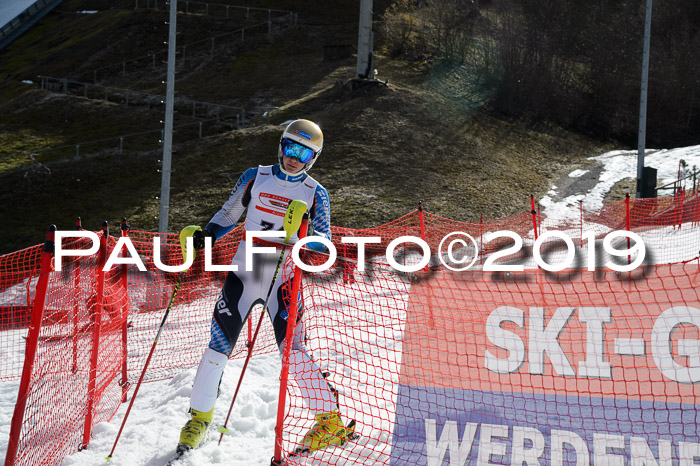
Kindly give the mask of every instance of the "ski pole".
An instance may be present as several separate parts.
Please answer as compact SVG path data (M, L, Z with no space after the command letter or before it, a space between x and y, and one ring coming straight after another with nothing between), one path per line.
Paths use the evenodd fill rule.
M219 427L220 436L218 444L220 444L225 433L229 432L227 425L248 364L252 354L254 345L266 311L273 288L278 276L288 244L293 234L299 230L303 216L306 212L307 206L305 202L298 200L294 200L290 202L283 224L284 230L286 234L282 249L267 294L255 331L248 350L247 356L242 369L226 419L223 426Z
M163 317L143 368L126 412L114 443L109 455L105 458L108 463L111 459L128 417L148 367L158 341L178 292L179 288L188 269L184 269L180 274L177 281ZM183 248L183 257L187 264L187 256L186 251L190 248ZM188 243L188 247L192 244L192 240L188 238L184 241ZM184 244L181 232L181 244ZM190 238L192 231L188 231Z

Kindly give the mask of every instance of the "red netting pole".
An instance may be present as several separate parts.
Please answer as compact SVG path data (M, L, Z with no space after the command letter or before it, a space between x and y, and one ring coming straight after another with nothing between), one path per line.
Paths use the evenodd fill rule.
M425 241L426 236L425 235L425 226L423 210L422 201L419 201L418 206L419 221L420 225L420 230L421 238Z
M630 231L631 227L630 210L630 196L629 189L627 189L626 194L625 205L626 203L626 227L627 231Z
M341 263L343 275L343 280L344 284L350 284L355 282L354 275L354 269L357 265L351 261L343 260ZM350 254L350 250L347 244L341 242L340 249L340 257L345 258L351 257ZM348 234L352 235L351 231Z
M685 192L685 190L682 186L680 189L680 198L678 214L678 225L679 229L681 229L683 220L684 202Z
M679 160L677 179L678 187L674 201L676 202L676 222L680 229L680 221L679 217L681 213L683 206L683 201L682 203L683 198L682 193L683 195L683 188L681 182L681 175L683 160Z
M247 345L249 352L249 354L252 350L252 319L248 319L248 336Z
M626 193L626 197L625 201L626 205L626 227L627 231L631 231L630 205L630 197L629 188ZM630 239L628 235L627 240L627 245L628 251L630 248ZM631 261L631 257L629 254L628 256L628 263L629 265Z
M122 387L122 403L126 402L129 387L127 367L128 344L127 346L128 314L129 301L128 296L128 273L127 264L122 264L122 268L121 285L123 290L122 311L122 317L123 321L122 326L122 378L119 385ZM123 218L121 224L121 237L128 237L130 228L125 217Z
M672 209L669 215L670 216L674 214L673 208L674 209L678 209L679 193L680 186L678 186L678 181L674 182L673 193L672 206L671 204ZM674 230L675 228L675 222L673 222Z
M104 287L105 273L103 270L106 260L107 244L107 239L109 235L108 223L105 221L102 226L102 236L100 240L100 247L97 264L97 279L96 300L90 310L90 314L92 326L92 348L88 387L88 400L83 435L83 441L78 449L81 450L88 445L91 435L92 423L96 400L96 387L97 369L99 352L102 314L104 298Z
M40 273L32 309L31 321L29 325L22 376L11 424L9 440L5 460L6 466L13 466L16 457L20 434L24 418L29 386L33 370L37 350L39 335L44 313L44 307L49 278L52 270L51 262L54 254L56 225L51 225L47 233L41 260Z
M80 267L79 262L76 262L76 266L74 269L74 279L75 297L73 305L73 327L72 350L72 372L74 375L77 371L78 343L79 319L80 285ZM76 230L80 231L83 230L80 216L76 218Z
M480 246L479 261L481 265L483 262L483 255L485 255L485 251L483 247L483 213L481 213L480 216L480 225L479 229L480 241Z
M297 266L295 266L287 323L284 349L283 353L278 404L277 422L275 428L275 446L272 464L281 464L283 437L283 426L288 379L290 353L298 310L298 300L301 282L302 270ZM299 239L305 238L308 226L308 214L305 214L299 231Z
M426 241L425 226L423 210L422 201L419 201L418 206L419 221L421 238L422 240L428 242ZM427 265L423 269L427 271L429 267Z
M533 225L535 240L539 239L538 238L538 229L536 213L535 206L534 195L532 194L530 195L531 207L531 213L532 217Z
M694 207L693 221L692 225L695 226L700 224L700 193L695 183L695 174L694 177Z

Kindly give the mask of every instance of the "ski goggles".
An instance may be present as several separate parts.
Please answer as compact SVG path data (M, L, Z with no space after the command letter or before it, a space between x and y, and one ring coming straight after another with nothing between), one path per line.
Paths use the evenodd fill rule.
M310 161L316 153L311 149L295 142L289 139L283 139L281 144L282 152L285 157L297 159L300 163L306 163Z

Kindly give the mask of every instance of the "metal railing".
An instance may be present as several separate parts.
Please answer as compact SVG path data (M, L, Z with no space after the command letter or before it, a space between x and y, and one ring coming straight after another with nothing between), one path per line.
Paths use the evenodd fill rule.
M215 16L223 16L229 19L231 10L235 10L240 11L245 10L245 16L246 20L250 20L250 12L267 12L269 19L273 13L282 13L286 15L294 12L288 10L238 5L231 5L206 2L192 1L186 1L178 0L178 11L190 14L201 14ZM148 9L154 9L160 11L165 11L167 4L167 0L136 0L135 9L143 8ZM164 6L163 10L159 6ZM145 4L145 7L139 6Z
M133 68L140 70L149 66L155 70L163 60L159 60L160 54L164 60L168 52L164 50L111 65L95 69L88 72L93 82L89 83L69 78L76 76L83 76L87 73L82 73L63 78L39 76L42 89L129 105L141 105L150 108L164 106L164 96L97 84L98 74L116 69L123 76ZM163 139L163 129L152 130L47 148L27 150L17 153L0 156L0 162L18 158L31 161L32 165L40 164L35 156L61 152L78 157L93 153L98 155L109 153L121 154L126 150L153 150L155 145L153 135L159 134L159 145ZM203 8L204 14L211 14L221 9L228 18L230 9L245 10L247 20L251 11L264 11L268 13L267 21L240 28L230 32L182 45L178 47L179 63L183 63L195 47L204 45L213 57L215 45L229 39L244 41L247 33L266 28L268 33L272 33L272 24L289 21L291 25L296 26L298 14L287 10L186 1L182 2L185 12L197 12L197 8ZM205 129L209 130L206 135L217 133L234 125L236 130L245 125L247 115L244 108L198 101L180 98L176 100L176 107L181 115L191 113L192 117L199 118L206 117L202 121L183 124L173 127L180 142L188 133L189 139L205 137ZM136 8L145 3L147 8L159 8L159 2L165 6L165 0L136 0ZM264 116L269 123L269 113L277 107L264 107L268 109ZM273 19L273 14L283 14ZM43 0L47 4L53 0Z
M692 179L692 192L697 192L698 187L698 182L700 179L700 170L694 166L691 170L686 169L680 174L679 179L656 188L657 193L660 191L672 191L673 194L676 194L683 185L683 181Z
M166 96L139 92L132 90L70 80L66 78L58 78L39 75L41 89L53 92L59 92L71 95L80 95L86 98L108 101L119 104L139 106L144 106L150 109L162 106ZM189 114L196 118L207 118L216 117L228 113L229 115L240 114L240 121L244 121L246 117L244 108L207 102L197 101L185 98L175 98L175 109L182 114Z
M291 25L296 25L298 14L291 12L287 12L282 16L252 25L239 28L229 32L217 35L204 39L177 46L176 51L178 56L177 64L180 68L187 63L188 57L198 52L207 54L212 58L215 54L217 46L234 42L245 42L247 34L252 34L266 30L268 34L272 32L273 24L287 21ZM167 48L163 50L95 69L89 71L72 74L67 77L83 81L87 79L97 84L98 78L102 78L106 75L110 77L117 75L126 76L128 72L147 69L156 70L167 62ZM274 11L285 11L283 10L270 10Z
M0 162L18 158L26 160L17 167L26 167L27 160L33 165L39 163L37 156L53 153L65 156L85 157L91 155L123 154L125 150L140 151L147 151L159 149L163 139L163 129L152 130L70 144L48 148L29 150L7 155L0 156ZM236 114L173 126L178 144L194 139L199 139L228 130L241 128L240 114Z

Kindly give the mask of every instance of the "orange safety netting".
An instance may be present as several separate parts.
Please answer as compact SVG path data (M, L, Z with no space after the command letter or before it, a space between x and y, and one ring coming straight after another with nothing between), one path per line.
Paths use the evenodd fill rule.
M697 195L607 204L600 212L582 212L574 205L570 218L553 220L534 212L470 224L447 219L418 210L381 227L361 230L333 228L338 258L330 270L305 274L302 286L306 344L338 393L343 420L355 419L360 437L344 447L315 453L312 460L324 464L463 464L468 461L523 464L541 459L554 464L590 460L613 461L615 455L634 461L691 461L700 454L697 425L700 372L700 301L696 290L700 282L700 209ZM128 235L148 270L140 273L134 265L114 267L104 275L103 293L99 293L99 255L64 258L63 271L50 273L44 310L14 464L55 464L85 444L93 424L111 418L128 389L138 378L179 275L158 270L153 263L153 233L131 231ZM208 341L212 309L226 272L206 272L199 258L185 276L146 375L146 380L166 379L197 362ZM41 258L40 246L1 257L3 272L0 287L0 348L6 356L0 366L0 381L19 378ZM314 422L301 400L298 388L290 381L285 411L283 451L290 451ZM603 241L612 231L629 229L642 238L647 258L630 273L610 270L632 262L639 249L621 237L612 242L623 254L616 258L604 253ZM391 264L414 265L422 258L421 248L404 242L387 259L386 248L393 239L407 235L425 239L433 256L428 264L414 272L399 272ZM215 245L213 264L229 264L242 233L239 227ZM163 235L162 262L173 265L183 262L179 243L175 235ZM273 329L265 318L254 353L277 351ZM358 246L339 242L349 237L381 236L381 242L365 246L365 262L358 262ZM475 241L457 243L452 251L438 250L441 240L452 232L467 232ZM447 269L440 259L458 266L462 257L475 259L470 270L458 272ZM547 271L532 260L537 249L546 264L566 264L562 271ZM245 357L247 336L244 331L231 357ZM494 232L511 231L523 239L522 247L512 250L513 240ZM522 265L522 271L488 271L495 265ZM303 255L308 264L323 264L326 254ZM89 247L86 240L73 240L66 248ZM308 457L291 457L288 464L306 464ZM572 239L573 250L558 236L554 232ZM117 241L109 236L107 256ZM545 235L546 240L537 247L534 240Z

